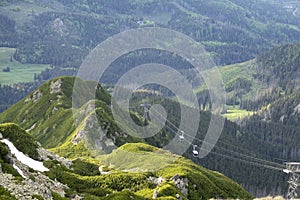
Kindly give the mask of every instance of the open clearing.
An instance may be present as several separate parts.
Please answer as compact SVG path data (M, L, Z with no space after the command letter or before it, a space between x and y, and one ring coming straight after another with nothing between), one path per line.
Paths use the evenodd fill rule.
M231 121L235 121L239 119L242 119L246 117L250 116L254 114L254 112L241 109L240 109L238 105L234 106L227 106L227 111L223 116L227 118L227 119Z
M15 83L24 82L29 82L34 81L34 73L38 74L39 73L48 67L50 65L40 64L22 64L11 58L15 51L15 48L0 47L0 84L5 85L11 85ZM10 72L3 72L3 68L4 70L6 68L10 68Z

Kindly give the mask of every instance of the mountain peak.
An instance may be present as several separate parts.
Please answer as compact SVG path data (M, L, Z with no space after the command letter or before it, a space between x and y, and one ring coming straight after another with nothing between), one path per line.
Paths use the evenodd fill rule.
M29 131L31 135L38 139L39 142L47 147L53 147L63 143L70 134L75 130L75 126L73 116L73 111L78 108L72 108L72 95L79 95L76 102L74 102L79 108L85 105L88 101L93 100L88 98L93 97L99 101L106 105L110 103L110 95L104 91L98 83L90 81L84 81L78 78L72 77L59 77L46 82L36 90L3 113L1 114L0 121L4 122L8 122L12 121L19 124L23 128ZM80 87L80 91L73 91L75 79Z

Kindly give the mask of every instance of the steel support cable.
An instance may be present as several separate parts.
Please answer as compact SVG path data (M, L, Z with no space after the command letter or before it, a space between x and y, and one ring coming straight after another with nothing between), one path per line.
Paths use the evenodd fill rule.
M265 163L271 165L277 166L284 167L284 166L285 165L274 162L266 160L251 156L247 155L231 150L230 150L226 148L215 145L215 147L223 150L228 152L236 154L242 157L246 157L250 159L255 160L259 163L260 162ZM171 122L163 116L163 115L153 108L150 110L152 110L162 116L166 121L167 122L175 128L177 130L175 130L169 126L167 127L170 129L175 132L178 136L177 132L181 130ZM184 135L190 137L192 139L197 140L203 143L204 141L200 139L194 137L190 135L185 133ZM207 142L205 143L209 144L211 143ZM227 144L223 142L223 144L224 144L226 145ZM156 116L154 115L153 115L154 117ZM234 145L229 145L232 146ZM158 119L157 117L156 119Z

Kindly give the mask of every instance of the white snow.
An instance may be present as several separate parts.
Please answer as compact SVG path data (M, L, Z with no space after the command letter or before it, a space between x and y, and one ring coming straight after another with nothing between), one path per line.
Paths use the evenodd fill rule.
M48 171L50 170L44 166L42 162L38 161L35 160L27 156L23 153L18 150L14 145L14 144L9 141L10 140L4 139L0 141L6 144L9 148L11 152L20 162L37 171L43 172Z
M20 175L24 178L26 178L26 177L23 172L19 167L14 164L13 163L13 168L15 168Z

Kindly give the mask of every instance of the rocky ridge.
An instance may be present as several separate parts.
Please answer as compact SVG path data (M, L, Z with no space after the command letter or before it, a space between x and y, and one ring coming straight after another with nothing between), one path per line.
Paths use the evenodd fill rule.
M24 178L21 180L11 175L13 174L3 173L0 163L0 185L2 186L18 199L22 200L33 199L37 199L33 196L36 195L43 197L46 200L53 200L52 191L58 194L63 197L65 196L65 191L63 191L69 187L61 183L56 180L52 180L47 176L41 172L35 171L29 167L25 165L18 160L9 152L8 156L12 165L13 165L20 169ZM48 151L41 147L40 146L38 150L40 158L44 160L50 160L50 158L58 161L67 167L71 166L72 162L58 156Z

